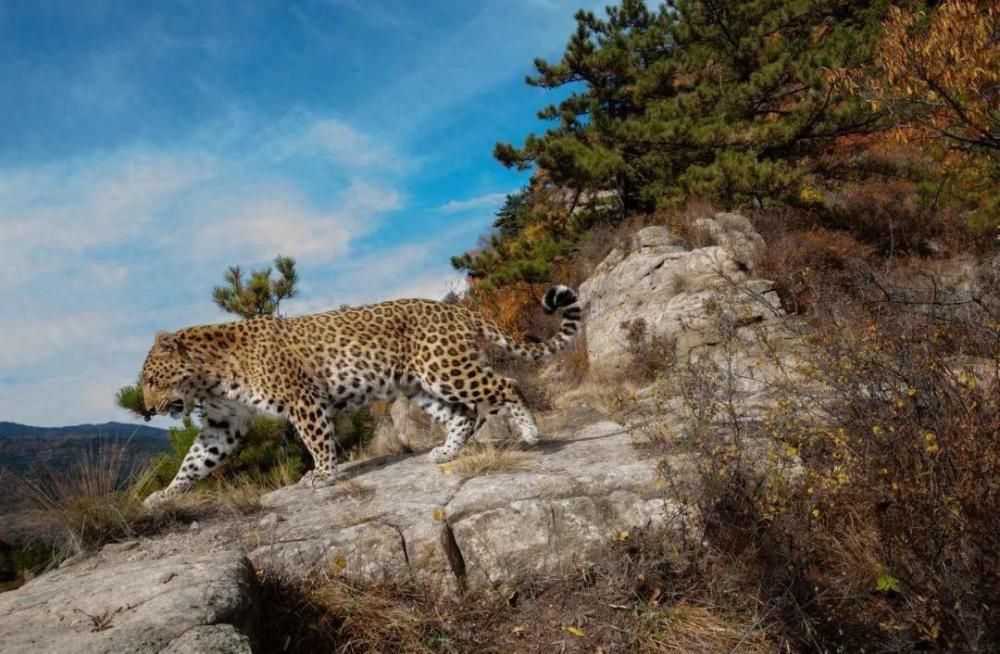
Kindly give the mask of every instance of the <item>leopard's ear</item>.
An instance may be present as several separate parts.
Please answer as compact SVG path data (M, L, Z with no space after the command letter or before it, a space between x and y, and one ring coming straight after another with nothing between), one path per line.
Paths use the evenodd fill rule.
M167 351L181 353L183 353L185 349L181 341L176 334L163 330L157 331L155 342L157 346Z

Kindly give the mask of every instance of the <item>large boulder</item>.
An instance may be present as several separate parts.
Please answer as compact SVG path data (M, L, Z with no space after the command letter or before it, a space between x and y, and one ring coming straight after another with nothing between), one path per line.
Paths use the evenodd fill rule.
M423 454L371 460L344 467L347 480L327 489L285 488L263 497L264 506L275 517L265 516L257 547L248 554L257 566L302 575L322 573L365 583L413 578L456 590L463 587L506 586L528 576L563 573L584 561L622 531L647 525L682 524L685 511L664 499L664 484L657 471L658 460L633 447L632 436L615 424L599 420L582 429L568 429L553 433L536 448L517 453L517 465L468 476L459 464L432 465Z
M379 420L376 426L371 446L371 450L376 454L397 454L410 452L428 447L441 430L435 428L428 415L418 407L402 397L397 397L389 406L388 410Z
M720 303L724 302L728 313L749 324L781 315L780 302L771 282L753 277L756 259L764 248L763 240L743 216L724 213L697 221L691 226L692 241L702 246L691 249L666 227L650 226L637 232L626 247L616 248L600 263L591 277L581 285L580 294L585 307L588 356L593 370L619 370L630 363L629 326L640 320L646 337L668 339L674 343L675 356L683 358L695 348L716 341Z
M477 465L431 464L424 452L389 455L343 464L344 478L332 487L289 486L261 497L262 512L250 515L224 514L160 535L106 546L99 552L78 556L16 590L0 595L0 649L5 652L250 652L255 641L259 610L257 575L270 574L334 577L362 584L415 580L446 592L495 588L508 590L520 581L577 573L614 540L626 538L632 529L649 526L677 530L697 530L697 513L667 496L677 478L663 479L659 466L662 458L635 446L633 433L577 406L573 426L551 427L542 415L542 442L530 449L506 449L502 416L480 436L491 441L472 454ZM672 475L684 470L684 453L671 458Z
M73 652L78 654L97 653L186 652L190 654L216 652L249 653L256 620L256 575L246 556L236 551L178 553L149 561L124 547L113 547L78 563L44 574L15 591L0 594L0 649L6 653Z
M388 411L378 420L369 450L376 455L386 455L410 453L437 445L443 442L446 437L444 429L434 423L424 411L403 397L397 397L390 405ZM497 414L488 414L483 416L483 422L471 440L479 442L509 441L517 437L510 424L508 412L504 411Z

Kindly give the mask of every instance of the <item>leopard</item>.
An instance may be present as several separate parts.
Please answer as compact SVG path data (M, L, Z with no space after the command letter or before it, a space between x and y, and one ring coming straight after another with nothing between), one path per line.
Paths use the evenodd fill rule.
M452 460L489 415L505 411L525 447L538 443L538 426L514 380L497 373L489 364L490 345L511 356L541 363L566 347L583 328L582 306L574 289L554 284L540 298L544 313L561 317L557 333L546 339L516 336L495 321L461 303L419 299L402 299L294 317L271 316L157 332L140 374L144 417L197 415L202 426L169 485L144 500L151 508L187 491L229 461L244 443L253 420L264 415L289 421L311 457L313 466L300 482L319 487L334 484L338 475L334 415L402 395L445 428L445 442L429 451L429 460L438 465Z

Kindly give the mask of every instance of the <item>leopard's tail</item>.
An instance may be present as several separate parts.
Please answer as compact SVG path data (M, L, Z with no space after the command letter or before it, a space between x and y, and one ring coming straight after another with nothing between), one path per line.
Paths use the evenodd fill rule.
M582 325L582 309L575 291L563 285L554 285L547 290L542 300L542 307L546 314L552 314L561 310L561 323L559 332L544 342L531 342L515 338L504 332L500 326L492 321L483 321L482 332L487 339L508 353L529 360L540 361L550 357L564 348L578 333Z

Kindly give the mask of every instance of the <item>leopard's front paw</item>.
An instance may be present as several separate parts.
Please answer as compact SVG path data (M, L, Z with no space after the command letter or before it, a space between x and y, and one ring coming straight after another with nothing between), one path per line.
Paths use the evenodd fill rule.
M335 485L340 476L336 473L329 473L325 475L314 475L311 482L310 487L314 489L326 488Z
M334 485L340 476L336 471L321 471L311 470L304 474L297 484L297 486L315 489L328 487Z
M455 457L456 453L443 446L439 446L432 449L429 453L429 457L432 463L439 464L447 462L451 460Z
M144 507L149 510L153 510L163 505L169 497L164 489L154 492L145 498L143 502Z

